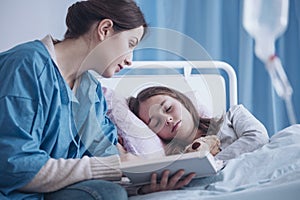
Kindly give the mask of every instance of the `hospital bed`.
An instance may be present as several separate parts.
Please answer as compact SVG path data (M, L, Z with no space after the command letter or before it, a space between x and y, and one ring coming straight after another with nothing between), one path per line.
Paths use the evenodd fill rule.
M195 179L187 186L179 190L158 192L145 195L133 196L129 200L171 200L184 199L191 200L196 199L211 200L231 200L235 199L239 200L254 199L258 200L279 199L293 200L299 199L300 195L300 125L294 125L282 130L272 136L269 143L254 152L244 154L228 162L225 168L216 175L211 177ZM135 95L140 90L146 87L154 85L166 85L186 93L190 92L195 95L195 101L200 104L199 109L207 108L205 115L217 116L222 115L229 107L238 103L237 92L237 82L235 73L232 67L227 63L215 61L138 61L130 68L126 68L110 79L99 78L104 88L108 88L115 92L120 96L127 98L128 96ZM113 107L110 109L120 109L113 100L108 100L108 107ZM122 115L123 122L127 120L130 116ZM146 139L144 144L139 144L145 147L139 149L147 149ZM153 140L150 138L150 149L153 145ZM119 124L122 120L115 120ZM117 124L120 129L123 126ZM201 102L197 102L200 98Z

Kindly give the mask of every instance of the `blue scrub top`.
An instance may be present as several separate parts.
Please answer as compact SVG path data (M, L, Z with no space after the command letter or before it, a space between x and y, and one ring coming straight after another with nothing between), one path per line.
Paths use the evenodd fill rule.
M32 180L49 158L69 158L82 157L83 155L98 156L106 156L116 154L117 150L116 146L117 140L116 128L106 115L107 110L107 106L102 92L101 85L89 72L84 73L80 78L80 82L75 94L69 87L61 75L55 63L51 58L49 53L41 41L34 41L19 45L7 51L0 54L0 146L0 199L23 199L27 197L43 198L41 194L26 194L18 192L17 189L25 185Z

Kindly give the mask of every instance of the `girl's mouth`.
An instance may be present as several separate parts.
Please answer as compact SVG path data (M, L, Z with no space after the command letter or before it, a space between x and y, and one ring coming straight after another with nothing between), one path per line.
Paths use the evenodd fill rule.
M175 127L173 127L171 132L177 131L180 126L181 126L181 122L183 121L179 120L174 126Z

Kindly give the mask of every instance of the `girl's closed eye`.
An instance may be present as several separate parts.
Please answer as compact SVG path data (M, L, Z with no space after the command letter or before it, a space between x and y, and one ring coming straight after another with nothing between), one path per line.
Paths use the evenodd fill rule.
M155 124L154 128L158 128L160 124L160 121L157 121Z
M165 112L170 112L172 109L172 105L170 104L165 104L164 107Z
M150 122L149 126L154 132L160 129L160 120L151 120L151 124Z
M172 106L168 106L166 110L166 112L170 112L172 108Z

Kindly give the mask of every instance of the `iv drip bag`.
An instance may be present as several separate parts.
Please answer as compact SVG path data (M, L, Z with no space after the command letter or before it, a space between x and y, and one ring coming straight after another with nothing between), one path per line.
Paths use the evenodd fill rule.
M285 31L288 23L288 16L289 0L244 0L243 19L243 25L246 31L254 38L255 42L255 54L261 61L266 62L271 56L275 55L275 42L278 37Z
M276 56L275 51L275 42L278 37L285 32L288 22L288 18L289 0L244 0L243 15L243 25L246 31L254 38L255 42L255 53L258 58L264 63L267 70L270 76L273 86L279 97L281 97L285 102L290 123L295 125L296 119L291 98L293 90L286 75L279 57Z

